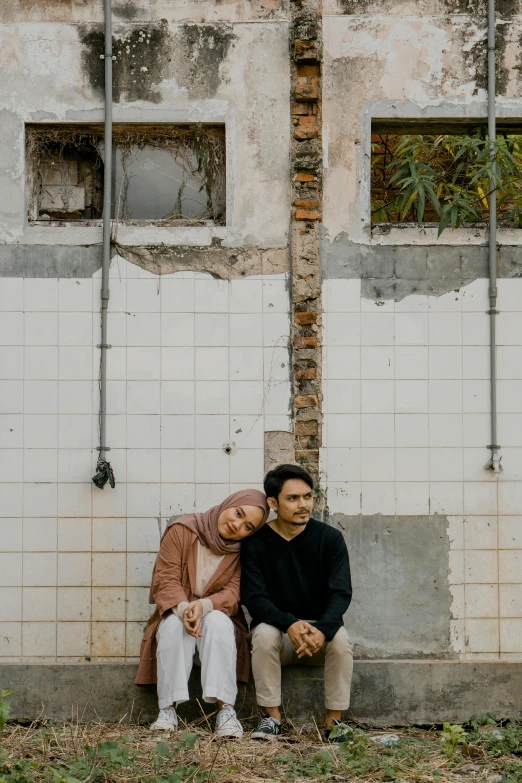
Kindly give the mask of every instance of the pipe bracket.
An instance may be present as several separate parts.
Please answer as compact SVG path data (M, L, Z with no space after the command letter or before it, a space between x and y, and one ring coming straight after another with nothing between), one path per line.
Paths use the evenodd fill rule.
M102 348L108 349L112 348L112 344L97 344L96 347L101 349Z
M486 314L495 315L500 313L500 311L495 309L491 309L486 311Z
M104 451L110 451L111 449L110 447L104 446L97 446L96 449L97 450L101 452Z

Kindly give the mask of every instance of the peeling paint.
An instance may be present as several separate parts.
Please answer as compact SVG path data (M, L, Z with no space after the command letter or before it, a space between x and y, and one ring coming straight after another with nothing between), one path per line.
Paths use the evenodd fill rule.
M216 247L168 246L128 246L116 245L118 253L128 261L156 274L169 274L177 271L190 270L210 273L216 278L229 280L257 274L279 274L289 270L289 256L287 248L254 248L236 247L232 248Z

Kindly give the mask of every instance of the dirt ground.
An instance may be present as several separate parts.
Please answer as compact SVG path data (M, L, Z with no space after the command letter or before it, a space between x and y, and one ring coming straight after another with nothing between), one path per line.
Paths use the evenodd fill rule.
M466 726L373 730L354 725L354 741L341 745L325 744L315 724L300 726L287 725L287 732L281 740L260 741L250 740L246 731L243 740L216 740L212 735L213 717L182 725L177 733L152 733L148 728L123 722L116 724L45 721L28 725L8 723L0 736L0 783L99 783L103 781L149 783L253 783L297 781L405 781L447 783L522 783L522 724L514 722L502 723L487 715L474 719ZM256 722L253 716L243 727L251 730Z

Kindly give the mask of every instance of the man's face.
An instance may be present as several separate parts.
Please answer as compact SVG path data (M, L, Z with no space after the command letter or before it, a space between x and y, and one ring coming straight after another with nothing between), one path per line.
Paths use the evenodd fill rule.
M278 498L268 498L268 505L277 513L280 520L294 525L301 526L306 525L309 520L313 507L313 492L306 482L301 479L289 479L284 484Z

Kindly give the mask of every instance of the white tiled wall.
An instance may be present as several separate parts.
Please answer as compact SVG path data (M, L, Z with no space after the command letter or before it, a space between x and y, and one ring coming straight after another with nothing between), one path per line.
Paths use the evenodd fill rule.
M226 283L205 274L185 272L157 277L119 258L111 264L109 320L107 444L118 485L99 490L91 482L97 457L98 433L99 312L101 272L92 279L0 279L0 659L108 658L137 657L143 625L149 614L148 587L160 533L170 515L209 507L237 489L262 484L264 430L290 429L288 285L284 275L253 277ZM225 441L235 442L236 452L230 456L221 451Z
M321 461L328 488L329 510L349 514L447 515L450 522L450 582L454 598L452 627L455 648L466 657L522 659L522 279L499 280L498 353L498 422L503 471L499 479L483 468L490 458L490 435L488 281L483 279L441 297L412 295L400 301L376 302L361 298L360 280L327 280L324 284L324 447Z

